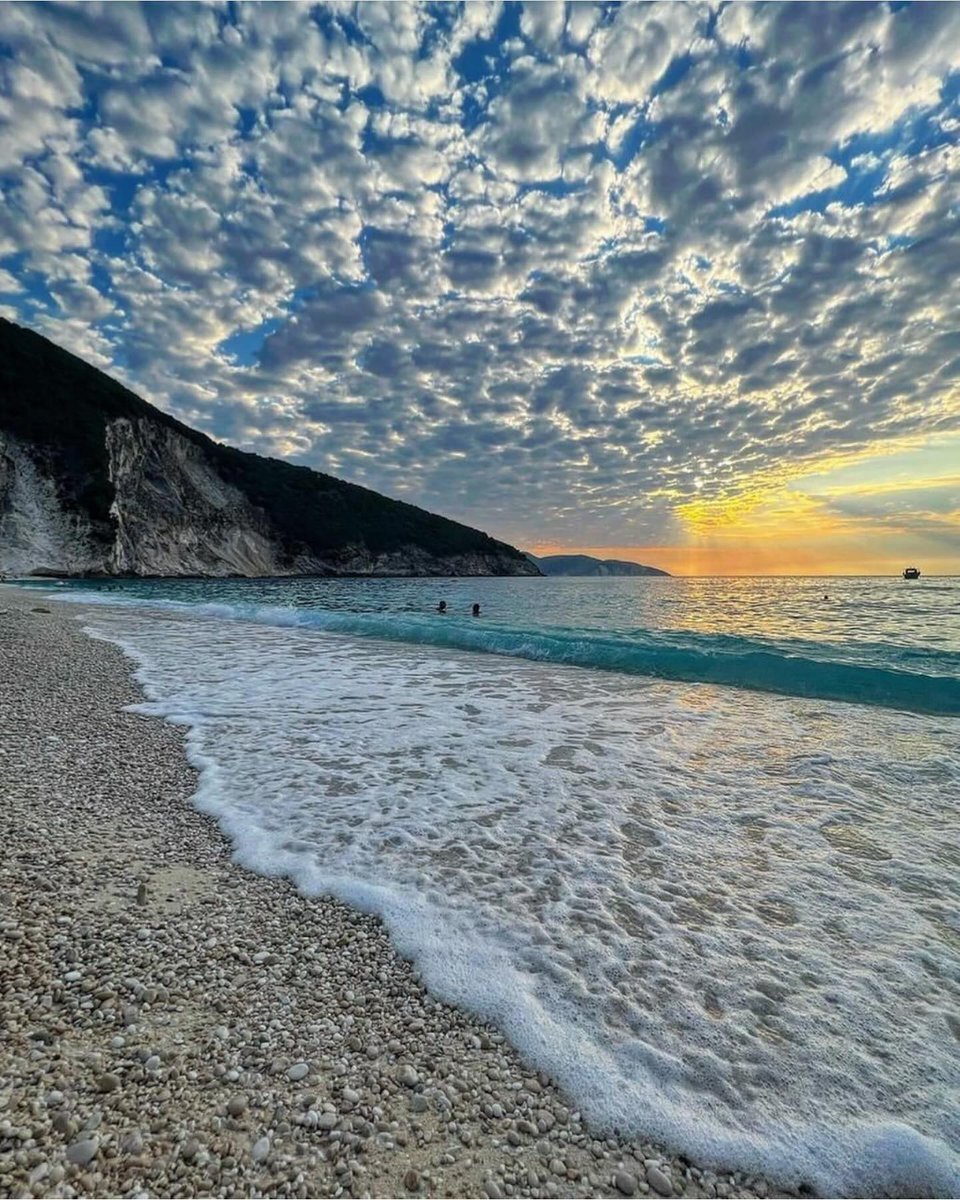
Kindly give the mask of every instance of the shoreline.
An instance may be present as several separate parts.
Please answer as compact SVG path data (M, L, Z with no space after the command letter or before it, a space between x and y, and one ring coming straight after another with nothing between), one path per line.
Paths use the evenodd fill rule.
M775 1191L769 1181L733 1172L706 1171L641 1139L615 1138L589 1127L558 1088L527 1065L494 1028L426 994L411 964L398 955L379 920L329 898L306 899L285 879L255 875L231 861L231 847L212 820L190 804L197 776L185 758L183 729L123 708L144 700L128 661L117 647L84 635L73 611L62 612L40 593L3 585L0 589L0 647L6 681L0 740L0 808L8 851L0 866L7 910L0 923L5 955L0 972L0 1012L9 1035L0 1051L0 1193L11 1195L177 1195L766 1196Z

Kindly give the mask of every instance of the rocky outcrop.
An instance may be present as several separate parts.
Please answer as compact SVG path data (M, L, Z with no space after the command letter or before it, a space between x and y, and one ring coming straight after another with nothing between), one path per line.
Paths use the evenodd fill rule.
M286 574L286 566L277 552L276 538L264 513L252 506L238 489L224 482L212 469L201 448L170 429L139 419L118 419L106 427L110 480L115 491L111 511L115 526L115 539L108 569L110 573L141 575L257 576Z
M540 574L517 550L481 532L321 473L225 447L157 410L113 380L34 333L0 319L0 571L13 575L39 573L156 576L414 575L487 575Z
M67 509L61 503L56 482L44 467L42 456L36 462L25 446L0 432L0 572L12 575L55 573L71 574L100 573L109 570L109 555L105 547L100 544L90 521L81 511Z
M497 551L477 550L438 555L414 543L375 553L360 540L320 556L304 546L291 553L265 511L251 503L243 492L219 476L202 449L173 430L146 420L120 418L105 426L108 476L114 492L109 511L109 540L104 540L103 525L65 497L51 458L43 450L0 433L0 571L9 575L247 576L332 575L486 575L534 573L516 569L516 562Z

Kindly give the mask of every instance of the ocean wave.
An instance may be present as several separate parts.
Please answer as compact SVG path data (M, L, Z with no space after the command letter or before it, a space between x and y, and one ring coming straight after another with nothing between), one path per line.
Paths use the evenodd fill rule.
M836 645L783 640L770 642L724 634L635 630L628 633L568 628L527 628L479 619L397 612L371 613L237 603L191 603L169 599L130 597L80 591L56 594L58 599L89 603L132 605L178 611L197 616L311 630L519 658L540 662L618 672L680 682L717 684L790 696L879 706L935 715L960 716L960 673L950 668L958 656L879 646L870 648L874 657L902 663L898 667L864 660L864 647L852 647L850 657L840 658Z

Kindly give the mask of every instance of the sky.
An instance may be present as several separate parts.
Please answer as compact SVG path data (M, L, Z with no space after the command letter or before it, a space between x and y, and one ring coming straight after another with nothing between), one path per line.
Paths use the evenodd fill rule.
M486 4L0 4L0 314L52 337L190 425L237 446L309 465L459 519L536 553L581 551L642 561L684 574L889 572L916 562L927 574L960 572L960 4Z

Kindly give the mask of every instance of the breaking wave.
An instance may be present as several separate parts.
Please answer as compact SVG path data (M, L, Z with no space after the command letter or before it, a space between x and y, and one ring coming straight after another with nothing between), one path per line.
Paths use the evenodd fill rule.
M531 628L459 617L391 612L351 612L239 603L194 603L156 598L134 598L77 591L57 596L85 603L126 604L184 611L194 616L313 630L483 653L683 682L717 684L790 696L873 705L929 714L960 716L960 655L921 649L808 642L798 639L760 639L713 633L637 630L622 632L569 628Z

